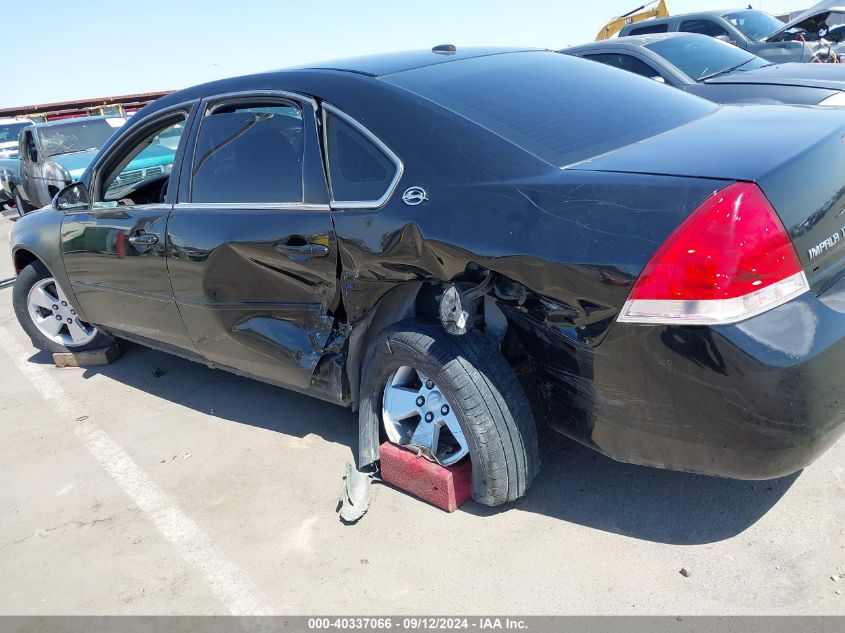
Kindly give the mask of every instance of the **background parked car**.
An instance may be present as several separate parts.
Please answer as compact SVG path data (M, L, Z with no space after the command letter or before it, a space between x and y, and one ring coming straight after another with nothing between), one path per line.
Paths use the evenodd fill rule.
M845 64L809 64L795 63L773 64L747 51L719 40L702 35L687 33L665 33L622 37L564 49L560 52L610 65L666 84L719 103L773 103L834 106L845 106Z
M665 18L654 19L624 27L620 32L620 37L636 35L676 32L696 33L724 40L774 63L825 61L831 48L822 42L802 40L795 31L803 24L820 12L825 13L824 8L809 15L805 14L786 25L775 17L760 11L748 9L737 11L709 11L677 15Z
M20 118L0 118L0 158L6 158L16 154L18 150L18 140L20 131L25 127L32 124L31 120Z
M10 159L14 162L18 155L18 139L20 131L32 123L28 119L16 118L0 118L0 162L4 159ZM8 164L0 165L0 208L13 203L12 181L17 179L17 169L11 169Z

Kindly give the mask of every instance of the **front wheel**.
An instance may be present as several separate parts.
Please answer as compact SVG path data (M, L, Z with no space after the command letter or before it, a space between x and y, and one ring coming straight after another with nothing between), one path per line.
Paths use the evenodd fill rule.
M439 325L413 321L403 321L386 329L373 341L364 364L361 405L360 416L377 416L389 441L408 447L444 465L454 464L467 455L471 461L473 498L480 503L493 506L515 500L524 495L538 471L539 463L536 427L528 400L515 374L497 349L478 332L473 330L462 336L448 335Z
M51 352L76 352L102 348L111 344L111 339L94 326L83 321L79 318L74 307L45 266L37 261L26 266L18 275L13 288L13 305L18 320L36 348Z

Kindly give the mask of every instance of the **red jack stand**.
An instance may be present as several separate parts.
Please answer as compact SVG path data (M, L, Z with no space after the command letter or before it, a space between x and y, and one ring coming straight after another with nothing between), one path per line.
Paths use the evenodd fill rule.
M452 512L471 498L471 481L472 469L470 460L465 458L456 465L445 467L418 456L414 452L386 441L380 447L380 470L383 481L403 490L448 512Z

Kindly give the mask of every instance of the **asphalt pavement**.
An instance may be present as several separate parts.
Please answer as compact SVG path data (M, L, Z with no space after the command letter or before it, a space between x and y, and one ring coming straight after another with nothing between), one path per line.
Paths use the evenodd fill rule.
M356 418L346 409L137 346L127 344L123 357L110 366L86 369L57 369L48 354L36 352L16 322L11 303L13 274L8 241L12 218L0 219L0 610L0 614L224 614L229 613L330 614L845 614L845 480L845 442L841 441L801 474L769 482L739 482L620 464L560 437L543 436L542 472L526 498L500 511L471 503L450 515L389 487L376 484L371 510L356 526L341 525L335 511L345 467L356 440Z

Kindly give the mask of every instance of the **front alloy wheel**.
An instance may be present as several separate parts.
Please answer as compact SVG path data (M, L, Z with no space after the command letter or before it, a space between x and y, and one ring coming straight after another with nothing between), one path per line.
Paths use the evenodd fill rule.
M46 277L34 284L28 294L27 303L29 316L37 329L47 338L69 349L80 347L89 343L96 337L98 332L97 328L80 320L75 310L52 277Z
M112 344L112 339L101 332L94 326L80 319L74 307L49 270L39 261L34 261L22 269L16 278L13 289L13 305L18 320L36 348L50 352L79 352L106 347Z

